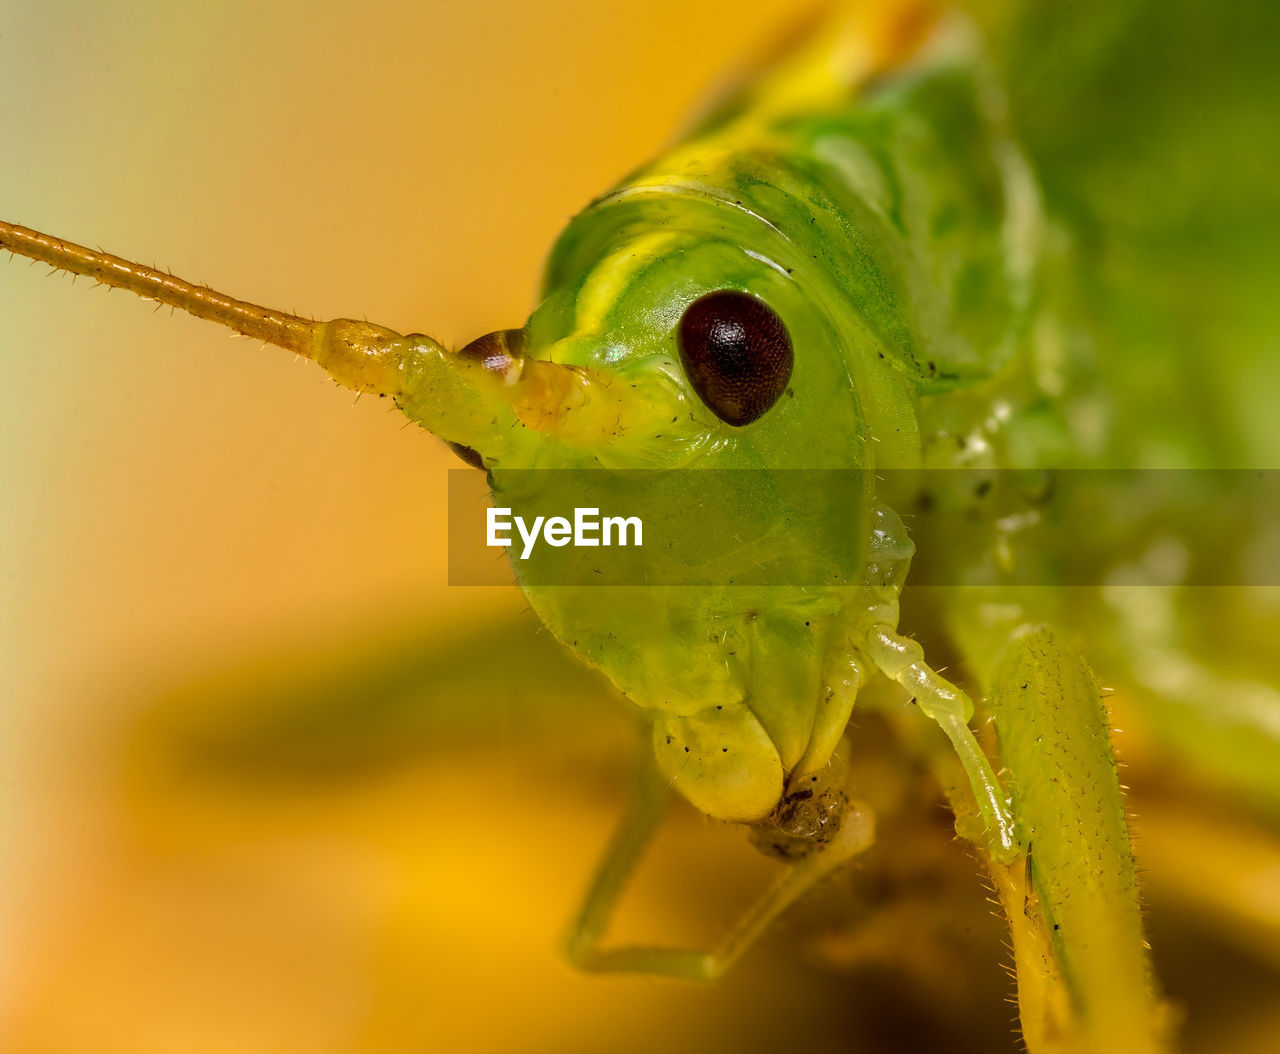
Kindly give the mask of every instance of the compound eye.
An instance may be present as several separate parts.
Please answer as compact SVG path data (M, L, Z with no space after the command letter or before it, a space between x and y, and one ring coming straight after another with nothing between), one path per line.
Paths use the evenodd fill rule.
M678 326L678 346L685 373L699 397L720 419L733 426L747 425L769 410L785 390L793 368L793 349L786 328L776 313L763 302L748 294L727 290L706 294L687 307Z

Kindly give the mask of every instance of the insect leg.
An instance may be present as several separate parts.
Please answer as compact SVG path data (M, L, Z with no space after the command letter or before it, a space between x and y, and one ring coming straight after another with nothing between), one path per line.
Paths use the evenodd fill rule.
M655 765L646 760L641 762L637 783L629 808L605 852L567 937L566 950L569 957L579 968L589 970L610 969L606 964L619 951L601 951L600 944L618 900L661 820L670 794L666 779ZM648 972L644 966L636 966L638 972Z
M1016 961L1022 1027L1029 1049L1112 1050L1154 1052L1167 1050L1167 1019L1156 995L1138 902L1138 884L1105 709L1097 683L1084 660L1046 628L1016 637L997 666L990 697L1000 744L1000 757L1011 778L1020 831L1027 845L1027 859L1010 865L988 864L1011 927Z
M888 623L875 623L868 628L865 640L867 654L876 667L911 692L922 711L938 723L951 742L967 775L990 838L989 850L996 859L1007 862L1017 856L1019 851L1012 814L1004 792L987 756L978 743L968 723L973 713L973 704L967 694L934 671L925 661L922 647L916 640L902 636Z
M717 949L710 951L669 947L635 946L601 948L602 938L619 896L662 816L668 791L665 781L653 766L646 766L632 807L609 847L566 942L569 956L579 968L597 972L641 973L697 981L714 981L726 972L775 920L819 882L872 843L875 827L870 810L853 802L845 810L840 829L832 841L790 865L778 883L758 901L737 924Z
M964 769L988 834L988 849L995 858L1008 863L1020 852L1009 804L990 763L968 725L975 707L966 693L939 675L926 662L921 644L897 633L899 610L898 595L906 576L915 548L898 514L879 501L875 507L864 584L873 599L863 614L861 648L875 667L910 691L922 711L938 723L950 741Z

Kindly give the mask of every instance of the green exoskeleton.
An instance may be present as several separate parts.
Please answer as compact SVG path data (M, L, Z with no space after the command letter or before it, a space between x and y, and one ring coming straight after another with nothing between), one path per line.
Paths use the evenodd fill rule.
M841 743L861 693L874 680L897 682L945 738L917 714L893 714L895 728L944 785L962 834L982 852L1013 928L1024 1030L1033 1050L1095 1049L1104 1034L1118 1050L1161 1050L1165 1034L1145 952L1124 814L1097 683L1077 652L1052 631L1024 628L1037 617L1070 618L1068 602L979 595L951 607L952 631L989 693L999 752L979 741L972 700L899 625L899 603L916 551L936 565L979 565L973 552L951 551L904 491L878 483L876 471L1032 468L1079 463L1108 452L1088 408L1069 332L1058 320L1071 293L1037 173L1008 124L1008 103L975 28L964 19L896 6L875 19L842 13L718 109L687 140L626 179L575 217L552 250L542 300L523 329L496 331L453 353L427 337L344 319L321 324L240 302L158 272L13 225L0 223L0 247L177 307L313 359L347 388L392 398L408 416L486 469L495 494L518 506L528 470L628 472L859 470L862 487L842 528L858 547L857 568L831 585L592 587L523 582L530 603L549 628L652 716L654 766L640 778L635 805L602 865L568 942L583 967L715 978L805 890L872 844L872 809L848 796ZM611 910L673 790L711 817L744 825L756 846L789 862L787 874L715 951L603 946ZM1001 523L982 540L1005 560L1045 499L1031 486L1003 499ZM744 567L766 559L780 538L767 495L748 511L764 525L731 548ZM710 562L727 548L727 533L698 539ZM794 532L788 543L805 549L814 539Z

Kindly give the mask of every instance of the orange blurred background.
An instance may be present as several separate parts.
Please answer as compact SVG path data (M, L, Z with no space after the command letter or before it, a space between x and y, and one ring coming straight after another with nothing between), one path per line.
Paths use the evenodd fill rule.
M557 942L625 798L631 741L626 711L541 639L515 590L447 588L443 524L449 451L376 400L354 401L311 366L184 317L7 259L0 277L0 471L3 602L3 1043L6 1052L121 1052L595 1049L606 1021L613 1049L692 1048L733 1032L777 1044L830 1026L814 1009L829 996L800 974L785 985L766 954L720 990L581 977L561 961ZM80 3L9 2L0 13L0 203L6 218L161 266L241 297L321 317L360 316L456 344L521 321L532 305L542 257L568 216L671 138L738 60L790 21L788 0L393 4ZM760 888L771 868L729 834L681 812L632 911L631 930L705 940ZM453 685L437 712L415 717L415 680ZM362 718L360 684L390 668L402 674Z

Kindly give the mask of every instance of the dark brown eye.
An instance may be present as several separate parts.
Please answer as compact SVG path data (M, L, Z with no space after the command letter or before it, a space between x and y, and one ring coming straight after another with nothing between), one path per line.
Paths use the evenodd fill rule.
M757 419L775 403L785 389L793 368L793 349L786 329L778 315L760 300L738 291L717 291L701 297L686 309L678 328L679 351L685 373L700 398L723 422L740 427Z

